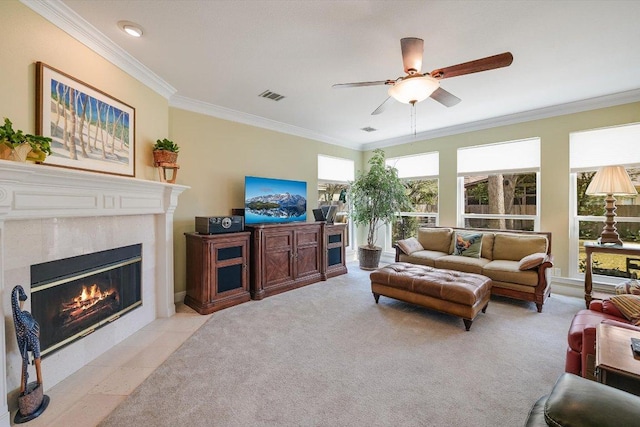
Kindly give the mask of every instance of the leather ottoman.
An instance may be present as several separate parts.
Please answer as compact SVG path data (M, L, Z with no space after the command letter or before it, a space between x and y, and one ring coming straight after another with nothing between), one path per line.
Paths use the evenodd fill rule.
M445 313L461 317L464 323L465 329L469 330L474 319L480 311L485 312L490 298L492 280L482 275L442 269L402 262L397 262L386 266L372 272L370 276L372 292L377 304L381 295L411 303Z

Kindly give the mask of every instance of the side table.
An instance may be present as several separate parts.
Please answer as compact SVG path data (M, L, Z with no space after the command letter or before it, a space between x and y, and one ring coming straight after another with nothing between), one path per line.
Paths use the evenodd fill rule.
M585 300L587 309L591 300L593 299L592 292L593 285L592 280L593 275L592 270L592 253L603 253L625 255L633 255L640 256L640 245L636 244L623 244L622 246L618 245L602 245L595 242L585 242L584 245L586 257L585 276L584 280Z
M628 392L636 395L640 395L640 357L636 357L632 351L630 345L630 337L640 338L640 331L632 330L604 323L600 323L597 327L596 332L596 353L595 357L596 371L596 376L599 382Z

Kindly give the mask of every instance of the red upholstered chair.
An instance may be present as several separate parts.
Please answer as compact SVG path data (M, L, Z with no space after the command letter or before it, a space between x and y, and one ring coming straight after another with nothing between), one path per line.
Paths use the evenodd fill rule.
M571 373L590 379L595 379L595 351L596 329L597 325L603 321L618 326L634 329L640 331L640 327L636 327L630 324L630 323L610 300L592 300L588 309L580 310L573 318L568 334L568 345L566 358L565 371Z

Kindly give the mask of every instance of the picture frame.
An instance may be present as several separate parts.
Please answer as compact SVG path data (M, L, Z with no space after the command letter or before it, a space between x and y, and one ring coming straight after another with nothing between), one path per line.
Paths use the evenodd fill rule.
M44 63L36 62L36 128L39 135L52 138L51 147L52 153L45 159L44 164L81 170L133 177L135 176L135 108L98 89Z

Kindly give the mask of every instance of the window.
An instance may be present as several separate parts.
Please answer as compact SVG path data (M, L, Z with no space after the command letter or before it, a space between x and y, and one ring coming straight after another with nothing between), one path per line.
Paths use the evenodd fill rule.
M462 148L458 149L457 160L459 207L458 227L485 228L535 231L539 230L539 216L538 189L540 162L540 138L529 139Z
M402 212L398 221L391 225L387 231L388 249L398 240L417 236L418 227L435 226L438 222L438 186L439 164L439 152L432 152L423 154L392 158L386 159L386 164L398 170L398 175L405 183L409 197L415 209L411 212Z
M350 182L354 180L355 176L355 162L352 160L340 158L318 155L318 207L333 204L338 206L335 222L348 222L348 208L346 198L346 193ZM350 246L350 241L349 237L354 232L352 223L349 223L347 230L347 236L346 247Z
M570 137L571 199L570 240L570 264L569 273L571 277L582 278L585 270L584 242L597 240L603 228L605 198L586 195L586 189L599 167L610 165L624 165L637 190L640 185L640 151L636 148L640 137L640 124L627 125L572 133ZM592 269L597 280L603 283L618 283L620 277L631 278L640 278L640 259L631 256L596 253L592 258ZM627 243L640 242L640 196L628 197L616 196L616 227L621 239Z

